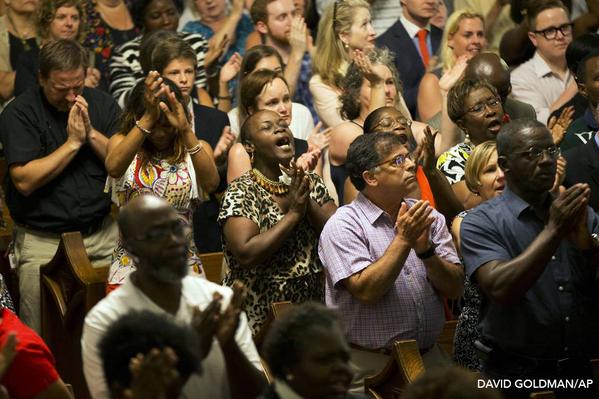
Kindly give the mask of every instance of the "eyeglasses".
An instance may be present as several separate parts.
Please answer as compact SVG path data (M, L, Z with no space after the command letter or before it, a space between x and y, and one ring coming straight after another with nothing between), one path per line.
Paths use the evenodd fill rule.
M541 30L534 31L535 35L536 34L542 35L545 39L550 40L554 40L557 36L558 31L564 36L568 36L572 34L572 29L573 23L567 23L556 27L549 27L545 29Z
M397 168L404 166L406 160L412 160L412 158L410 154L401 154L396 156L389 160L386 160L375 165L374 165L371 169L387 164L390 166Z
M531 160L541 160L546 152L550 158L556 159L560 156L561 152L560 148L556 146L550 146L544 149L541 149L533 147L526 151L517 152L513 153L519 155L524 155Z
M467 113L480 114L487 108L491 110L492 110L500 105L501 103L500 99L497 97L493 97L478 103L471 107L466 110Z
M177 236L180 236L184 234L187 227L185 223L181 220L177 220L167 225L163 225L154 227L148 230L146 233L136 236L135 239L139 241L160 241L165 239L169 237L173 234Z

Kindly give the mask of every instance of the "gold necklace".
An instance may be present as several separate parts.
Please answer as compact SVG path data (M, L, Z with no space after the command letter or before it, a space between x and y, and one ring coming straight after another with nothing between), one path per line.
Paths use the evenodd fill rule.
M289 186L283 183L272 180L262 174L258 169L254 168L250 171L250 175L253 181L254 181L263 188L270 193L274 195L283 195L289 192Z
M27 52L31 50L31 48L26 38L27 34L26 32L21 34L17 29L15 24L10 14L11 14L7 9L6 16L8 21L12 28L14 32L14 36L15 36L21 41L25 51Z

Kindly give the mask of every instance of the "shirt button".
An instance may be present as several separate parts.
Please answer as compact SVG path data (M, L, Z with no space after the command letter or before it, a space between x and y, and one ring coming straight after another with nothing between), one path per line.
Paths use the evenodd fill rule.
M569 316L567 316L564 318L565 322L569 322L570 320Z
M553 261L557 260L556 259L556 256L552 256L551 259Z
M563 292L564 291L564 287L560 285L559 287L558 285L558 291Z

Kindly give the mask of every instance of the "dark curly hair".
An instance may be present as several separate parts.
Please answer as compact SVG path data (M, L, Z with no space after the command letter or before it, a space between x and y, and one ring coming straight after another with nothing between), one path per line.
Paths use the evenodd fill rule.
M316 327L321 327L329 329L339 325L340 321L335 311L327 308L323 305L315 302L307 302L301 305L296 305L282 316L281 318L274 322L265 339L263 346L263 354L274 376L284 379L286 368L298 363L301 358L301 353L304 352L304 348L310 345L318 345L318 343L310 342L306 342L306 331Z
M462 79L451 88L448 94L447 100L448 114L452 121L457 124L464 116L467 112L466 107L466 101L472 91L481 88L487 88L494 96L499 97L497 90L493 85L486 80L474 79Z
M138 354L148 354L153 348L161 349L169 347L175 352L177 359L176 369L184 382L190 375L201 371L201 365L198 342L195 332L188 327L177 324L167 318L149 311L131 311L110 325L109 329L99 342L98 347L102 361L104 373L107 385L111 390L116 386L125 389L130 386L132 379L130 368L130 360Z
M341 86L343 91L339 98L342 104L340 112L342 117L348 120L352 120L356 118L360 115L360 109L359 94L364 78L362 73L355 62L352 62L342 80ZM384 65L388 67L395 81L398 96L402 93L403 89L397 70L395 66L392 53L388 50L375 48L367 54L372 65Z

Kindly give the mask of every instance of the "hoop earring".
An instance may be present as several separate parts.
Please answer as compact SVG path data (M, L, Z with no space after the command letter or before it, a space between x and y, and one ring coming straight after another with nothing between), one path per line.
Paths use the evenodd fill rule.
M250 161L250 162L253 166L254 162L254 153L253 151L249 153Z

